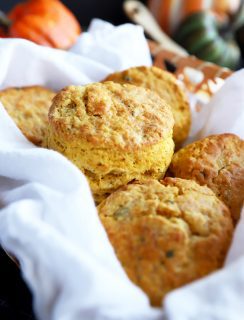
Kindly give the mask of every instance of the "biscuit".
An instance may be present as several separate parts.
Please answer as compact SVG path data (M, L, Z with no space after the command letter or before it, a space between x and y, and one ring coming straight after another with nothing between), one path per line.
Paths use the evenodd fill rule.
M151 177L159 179L163 177L173 155L174 146L172 135L174 122L171 110L159 96L149 90L131 85L123 85L111 82L95 83L85 86L70 86L58 93L54 100L49 113L49 125L47 139L47 146L62 153L81 169L88 179L95 198L98 202L119 187L135 179L141 180L145 177Z
M10 88L0 91L0 100L8 113L12 117L16 124L29 141L37 145L41 145L45 134L48 121L48 110L51 105L52 99L55 95L55 92L49 89L39 86L32 86L30 87Z
M195 142L178 151L174 156L168 172L169 175L186 179L191 179L196 181L201 185L206 185L213 190L216 195L228 206L232 214L234 221L237 222L240 216L240 212L243 204L244 196L244 141L235 135L233 134L222 134L218 135L213 135L201 140Z
M110 81L121 83L129 83L135 85L144 87L152 90L156 92L159 96L165 100L167 104L171 107L175 122L173 133L173 138L177 148L181 145L183 141L187 138L189 133L191 122L191 116L189 104L186 94L180 86L178 80L170 73L166 71L160 69L156 67L136 67L120 72L115 73L108 76L105 80Z
M152 305L159 306L166 294L172 290L208 274L221 267L230 243L233 231L232 219L228 208L214 194L208 187L202 186L193 181L176 178L167 178L163 181L151 180L136 184L130 184L121 188L111 195L98 206L99 215L117 255L129 278L137 285L142 288L149 297Z

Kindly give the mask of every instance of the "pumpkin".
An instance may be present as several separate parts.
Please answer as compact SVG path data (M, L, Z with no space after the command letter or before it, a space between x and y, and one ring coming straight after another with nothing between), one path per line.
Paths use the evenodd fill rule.
M179 27L173 38L191 54L196 56L201 59L215 63L221 66L228 67L232 69L236 68L240 60L240 49L234 40L234 36L227 25L226 30L222 30L217 21L216 16L210 12L204 11L206 12L198 12L193 14L184 20Z
M172 35L175 31L181 22L188 16L194 13L201 11L207 10L211 10L215 13L221 16L221 18L234 14L238 9L240 5L241 0L184 0L149 0L148 3L149 8L153 14L164 31L169 34Z
M67 49L73 45L81 32L80 26L74 15L58 0L30 0L19 4L13 8L8 15L7 20L6 17L1 16L1 21L6 30L6 36L10 37L27 39L41 45L63 49Z

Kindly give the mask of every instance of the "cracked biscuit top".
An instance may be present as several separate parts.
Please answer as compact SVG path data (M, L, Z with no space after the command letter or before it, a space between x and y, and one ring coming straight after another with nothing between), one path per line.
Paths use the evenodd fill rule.
M194 235L206 237L217 232L222 233L221 228L221 223L217 222L230 217L229 211L225 205L215 197L213 191L207 187L198 185L196 182L184 179L168 177L159 182L156 180L148 180L142 183L135 183L127 185L121 188L107 199L107 201L99 206L100 213L106 217L110 217L116 220L130 220L145 217L153 217L164 218L170 222L175 223L183 221L189 232Z
M91 144L100 146L106 144L106 147L114 147L132 150L142 146L154 144L171 135L174 123L173 117L170 108L157 94L147 89L130 85L123 85L111 82L95 83L85 86L70 86L63 89L55 98L49 113L49 119L50 125L54 133L60 135L66 140L81 139Z
M213 190L218 197L230 208L234 221L239 219L240 213L244 198L244 141L234 134L222 134L218 135L213 135L201 140L195 142L187 146L174 154L169 170L169 175L186 179L192 179L196 181L201 185L206 185Z
M167 178L162 181L152 180L127 185L112 194L98 206L99 215L117 255L131 280L141 287L149 295L152 305L160 305L166 293L176 288L203 276L213 271L222 265L232 237L233 227L230 212L223 202L218 199L208 187L202 186L193 181L176 178Z
M187 137L189 133L191 122L191 115L189 103L187 95L179 81L170 73L154 66L152 67L141 66L139 67L135 67L119 72L114 73L108 76L104 81L112 81L123 84L130 84L142 87L147 88L157 93L171 108L175 122L174 128L174 132L173 137L178 148Z

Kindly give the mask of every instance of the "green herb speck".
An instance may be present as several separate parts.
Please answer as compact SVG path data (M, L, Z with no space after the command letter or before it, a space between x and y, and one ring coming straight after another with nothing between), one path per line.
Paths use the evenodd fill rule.
M125 76L124 79L126 81L131 82L132 80L133 79L129 76Z
M121 207L114 212L114 217L118 220L125 218L127 215L128 217L129 211L128 207Z
M172 250L168 250L166 253L166 257L168 258L172 258L174 255L174 251Z

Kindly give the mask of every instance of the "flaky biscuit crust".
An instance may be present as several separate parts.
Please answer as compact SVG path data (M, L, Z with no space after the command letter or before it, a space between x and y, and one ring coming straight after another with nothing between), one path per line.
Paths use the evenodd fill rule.
M141 180L146 177L159 179L163 177L173 155L174 146L172 135L174 122L172 112L165 102L157 94L146 89L130 85L122 85L111 82L90 84L84 87L78 86L70 86L61 91L55 98L49 113L49 125L47 141L47 146L62 153L75 163L87 177L96 200L98 201L121 186L135 179Z
M112 81L125 84L132 84L146 88L155 91L160 97L164 99L171 108L175 121L173 137L175 142L177 149L188 136L190 128L191 122L191 116L189 104L188 99L186 94L182 88L179 84L178 80L170 73L159 68L155 67L148 67L143 66L131 68L121 72L117 72L108 76L104 81Z
M152 305L160 305L165 295L170 291L176 288L203 276L221 267L231 239L233 227L229 210L214 194L209 188L203 187L192 181L175 178L167 178L160 183L154 179L138 184L131 184L123 187L111 195L98 206L99 215L117 255L130 279L144 290L149 295Z
M232 214L234 221L237 222L240 216L240 212L243 205L244 197L244 141L237 136L232 134L221 134L219 135L213 135L193 143L180 150L174 154L168 173L169 175L186 179L192 179L196 181L201 185L206 185L213 190L218 197L228 206Z
M48 112L52 102L53 97L55 96L55 92L49 89L39 86L29 86L31 87L10 88L0 91L0 100L5 108L16 124L25 136L32 142L37 145L42 145L46 132L48 121Z
M69 86L62 90L55 98L49 113L49 120L55 133L68 140L81 139L95 146L100 146L106 144L107 147L114 147L129 151L159 142L162 138L166 137L171 130L173 125L173 118L170 109L166 103L155 94L149 90L130 85L121 85L110 81L105 83L96 83L85 86Z

